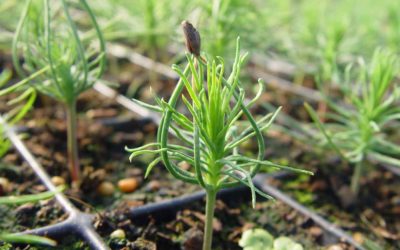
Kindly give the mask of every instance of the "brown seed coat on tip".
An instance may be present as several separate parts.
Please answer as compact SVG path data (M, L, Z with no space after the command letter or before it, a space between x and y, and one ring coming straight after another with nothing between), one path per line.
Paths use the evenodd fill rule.
M185 38L186 48L187 46L188 51L196 56L200 56L201 41L199 32L197 31L191 23L186 20L181 23Z

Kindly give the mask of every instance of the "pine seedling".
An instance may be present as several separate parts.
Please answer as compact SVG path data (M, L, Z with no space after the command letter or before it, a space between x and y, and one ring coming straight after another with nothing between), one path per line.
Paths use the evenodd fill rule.
M349 66L346 71L346 79L341 86L343 97L343 104L338 104L326 95L325 100L331 111L327 113L325 118L329 119L327 123L322 123L313 108L309 105L305 103L305 107L314 123L321 133L314 133L318 140L321 147L325 149L333 149L344 161L354 165L354 169L351 184L351 189L356 196L360 186L360 178L364 172L367 164L372 160L400 167L400 146L390 141L390 131L396 131L400 117L400 109L398 105L400 94L400 90L398 84L394 79L398 71L398 61L395 55L385 51L377 50L374 54L372 61L369 67L362 63L358 78L355 82L350 80L350 75L353 70Z
M91 10L86 0L72 1L67 0L55 1L46 0L38 1L27 0L26 4L17 28L13 43L13 62L18 73L22 76L32 72L45 71L34 81L28 82L28 86L45 94L64 104L67 115L67 125L68 163L72 182L77 186L80 181L80 170L78 156L77 131L76 103L78 96L83 92L92 87L95 81L102 75L105 65L105 46L101 31ZM78 30L71 11L72 5L79 5L86 13L95 32L91 33ZM23 64L19 59L19 55L23 56Z
M191 24L184 22L183 27L185 31L188 50L196 54L187 54L188 65L183 69L174 64L172 67L180 78L168 102L156 97L157 105L150 105L136 100L136 102L154 111L161 113L162 117L157 135L157 142L148 144L140 147L126 150L131 153L130 159L145 154L155 154L156 158L148 166L145 176L147 177L154 166L161 161L175 178L193 184L200 185L206 192L206 214L203 245L204 250L211 250L212 238L212 223L217 192L224 188L244 184L251 189L253 206L255 205L257 193L266 198L272 198L256 188L251 179L263 165L280 169L287 169L303 173L311 173L307 171L299 170L273 163L264 159L265 149L265 144L262 132L268 129L281 109L280 108L256 121L249 110L260 96L263 90L263 83L259 80L259 90L255 98L245 103L245 93L239 78L241 69L247 54L240 55L239 39L237 38L235 58L230 76L225 77L225 65L223 59L207 60L202 56L195 56L200 51L200 36ZM258 150L257 157L253 158L243 155L240 148L241 144L253 137L257 140ZM180 162L188 162L192 167L187 170L180 168ZM177 144L169 140L169 132L173 133L177 139ZM186 108L186 112L177 107L180 99ZM193 39L198 39L193 43Z

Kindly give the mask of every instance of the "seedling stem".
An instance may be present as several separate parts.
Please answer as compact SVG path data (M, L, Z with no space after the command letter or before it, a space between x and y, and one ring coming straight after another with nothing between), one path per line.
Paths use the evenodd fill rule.
M72 100L71 103L66 105L67 117L67 136L68 164L70 171L71 175L72 185L77 187L80 183L80 170L78 153L77 132L77 127L76 104L76 100Z

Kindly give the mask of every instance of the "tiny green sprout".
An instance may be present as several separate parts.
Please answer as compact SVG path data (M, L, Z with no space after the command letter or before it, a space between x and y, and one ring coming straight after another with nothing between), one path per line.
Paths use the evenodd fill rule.
M392 54L386 51L376 50L369 68L362 62L357 81L350 80L351 66L347 67L345 80L341 87L344 104L337 104L330 98L326 96L325 100L332 112L327 113L326 117L330 120L323 124L319 119L317 114L313 108L309 105L305 103L305 108L321 133L313 133L322 149L333 149L344 161L355 165L351 183L351 189L356 196L360 186L359 182L368 161L371 160L400 167L400 146L390 141L390 131L396 131L398 127L398 122L400 119L400 109L398 105L400 90L398 84L394 79L398 71L399 64L397 58Z
M102 75L105 65L105 45L103 37L94 15L86 0L69 0L53 1L47 0L37 1L27 0L22 15L18 24L12 46L13 56L13 61L16 70L21 76L25 76L27 72L30 73L39 71L43 73L33 82L28 82L28 86L59 101L65 105L67 116L67 128L68 162L73 186L78 186L80 182L80 170L78 157L76 105L77 98L83 92L92 87L95 81ZM79 30L71 12L72 6L78 6L87 14L89 22L94 29L94 33L89 30ZM24 60L22 65L19 55L22 55Z
M157 142L148 144L140 147L126 150L131 153L130 159L143 154L151 153L158 156L149 165L146 173L146 177L153 167L161 161L172 175L178 179L190 183L200 185L206 192L206 217L204 234L203 249L207 250L211 249L212 239L212 223L217 192L221 189L243 184L251 188L253 207L255 203L256 193L266 198L272 198L256 188L251 180L261 166L268 166L280 169L288 169L303 173L309 172L275 164L264 159L265 149L265 144L262 132L270 127L280 108L256 121L249 110L260 96L263 90L263 83L259 80L259 91L255 98L245 103L245 92L239 79L241 68L247 55L240 55L239 39L237 39L235 59L230 75L225 78L225 64L222 58L207 61L203 57L187 54L188 65L183 70L176 65L172 66L180 78L168 102L156 97L157 105L151 105L134 100L138 103L154 111L162 113L162 117L157 135ZM243 155L240 145L252 137L256 138L258 148L257 157L253 158ZM191 168L187 170L180 168L179 163L184 161L190 164ZM168 140L169 131L178 139L176 144ZM177 107L179 99L181 99L186 111Z
M302 245L285 236L281 236L275 239L273 237L269 232L263 229L259 228L254 228L256 229L251 229L244 231L240 240L239 245L245 250L303 250Z

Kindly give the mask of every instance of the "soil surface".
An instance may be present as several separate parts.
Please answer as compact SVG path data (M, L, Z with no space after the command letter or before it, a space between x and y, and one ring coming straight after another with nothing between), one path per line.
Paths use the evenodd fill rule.
M384 169L378 166L365 166L366 169L365 174L361 179L361 186L358 196L354 196L349 187L352 170L349 166L345 166L335 159L322 165L321 162L309 161L308 166L314 169L315 175L311 177L307 176L296 176L283 180L276 180L273 184L289 194L303 204L317 212L330 221L338 225L351 234L359 242L376 249L400 249L400 178L391 172Z

